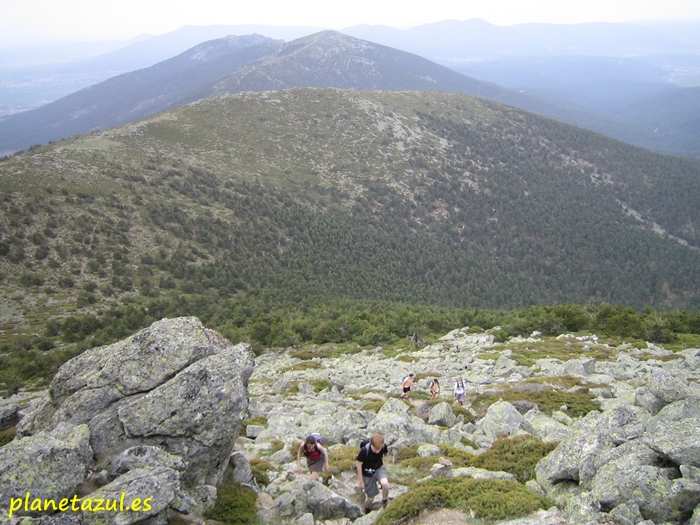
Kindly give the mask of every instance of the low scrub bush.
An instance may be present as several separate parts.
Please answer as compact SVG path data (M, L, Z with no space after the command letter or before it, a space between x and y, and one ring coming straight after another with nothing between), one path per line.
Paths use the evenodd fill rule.
M249 425L253 425L262 426L267 428L268 422L266 417L262 416L255 416L255 417L243 420L241 425L243 429Z
M543 391L522 391L506 390L495 393L477 395L472 402L472 407L481 415L485 414L489 406L501 399L508 402L525 401L536 403L541 411L549 415L558 410L563 406L567 406L567 413L572 417L580 417L585 415L589 412L599 410L599 406L594 403L594 397L589 392L587 388L582 388L573 392L550 389Z
M356 472L356 458L360 450L358 442L357 446L334 447L330 452L329 462L330 472L328 473L324 472L322 475L324 478L333 475L348 471L352 472Z
M559 443L544 443L533 436L517 436L512 438L499 438L486 453L473 457L472 466L493 471L504 471L513 474L519 482L523 483L534 478L534 469L538 461L549 454Z
M500 520L528 515L537 510L551 507L553 502L527 489L519 483L501 480L477 480L467 477L463 478L437 479L418 484L406 493L395 499L378 519L374 525L390 525L406 518L416 517L422 509L452 508L468 512L473 511L477 518L487 520Z
M253 477L259 485L266 486L270 484L270 480L266 472L274 471L278 470L269 462L259 458L255 458L250 461L251 470Z
M210 509L204 513L205 518L219 521L227 525L252 525L256 523L256 502L257 496L255 491L244 487L239 484L233 483L226 483L221 485L217 489L217 497L215 505Z
M366 403L362 406L362 410L375 412L376 413L384 406L385 402L384 400L373 400Z
M0 447L1 447L12 441L15 437L16 433L15 431L15 427L11 427L11 428L5 430L1 432L0 433Z

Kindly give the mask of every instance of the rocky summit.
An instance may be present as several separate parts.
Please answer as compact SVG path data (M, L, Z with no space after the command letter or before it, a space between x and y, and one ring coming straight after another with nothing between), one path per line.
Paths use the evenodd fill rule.
M196 317L163 320L119 343L90 350L63 365L46 392L19 395L2 402L0 413L4 422L16 423L17 438L0 449L0 513L2 522L141 523L164 523L175 514L192 523L204 524L203 511L215 505L217 486L228 477L257 491L257 515L267 523L317 525L371 525L420 482L436 479L498 480L522 487L556 505L516 519L509 524L577 525L603 523L700 525L700 347L675 352L648 342L645 348L571 334L547 338L538 333L497 343L492 334L467 327L453 330L436 342L421 346L407 341L403 348L317 347L267 351L255 358L246 344L232 345L216 332L205 329ZM376 432L384 435L389 446L390 505L364 514L357 486L354 456L362 439ZM148 511L100 513L54 514L19 510L8 520L9 500L24 497L28 490L36 498L68 498L79 492L85 498L113 500L153 494ZM487 457L503 443L524 438L551 446L525 480L504 461L500 468L453 464L448 455L456 450L471 458ZM333 468L320 482L311 482L304 466L297 472L298 444L311 432L319 432L331 456ZM410 467L400 465L406 451L433 464L428 470L407 477ZM467 394L464 408L453 403L453 383L459 376L465 380ZM401 379L411 371L417 375L409 400L399 399ZM427 384L436 377L443 385L438 398L431 401ZM263 464L266 478L263 484L257 474Z

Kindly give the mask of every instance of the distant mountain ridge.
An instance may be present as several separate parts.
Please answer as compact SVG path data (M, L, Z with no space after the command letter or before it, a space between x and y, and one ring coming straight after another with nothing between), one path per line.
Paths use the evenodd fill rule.
M480 19L471 19L465 21L447 20L401 30L390 27L361 25L343 29L342 33L419 54L432 60L447 61L484 60L521 56L551 56L566 55L599 56L634 56L666 53L681 54L700 54L700 22L683 24L683 31L674 30L675 26L670 22L663 25L647 25L635 23L602 23L556 24L534 23L499 26Z
M174 58L145 69L118 76L37 109L9 117L0 123L0 152L20 149L125 123L202 98L246 91L261 91L294 87L330 87L366 90L420 90L468 93L545 112L548 106L536 100L489 83L472 79L415 55L351 37L334 31L324 31L286 43L281 43L255 35L244 37L229 37L204 43Z
M12 116L0 122L0 152L25 148L31 145L83 134L95 130L123 124L166 109L187 94L258 57L263 56L280 43L259 35L227 37L203 43L175 57L148 68L117 76L31 111Z

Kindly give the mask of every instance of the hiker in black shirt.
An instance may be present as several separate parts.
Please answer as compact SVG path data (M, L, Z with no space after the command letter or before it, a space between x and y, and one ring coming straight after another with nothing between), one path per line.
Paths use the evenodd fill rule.
M387 470L383 463L382 457L388 451L382 435L376 434L371 437L369 442L362 447L356 459L359 484L360 488L365 490L366 498L364 505L366 514L371 511L371 507L375 497L379 492L378 484L381 485L382 495L382 503L385 508L388 501L389 486Z

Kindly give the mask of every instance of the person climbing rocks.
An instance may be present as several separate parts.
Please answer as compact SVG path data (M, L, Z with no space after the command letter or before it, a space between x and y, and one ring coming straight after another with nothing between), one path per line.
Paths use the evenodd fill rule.
M382 458L388 451L383 435L375 434L369 440L362 441L360 451L356 457L358 478L359 487L364 491L366 498L364 504L365 513L370 513L374 499L379 494L379 487L381 487L382 499L382 503L383 507L387 507L389 490L388 474Z
M435 378L430 382L429 389L431 396L431 400L437 399L440 393L441 389L440 383L439 382L437 378Z
M399 398L405 399L409 398L413 381L415 375L412 371L409 375L405 376L402 380L402 388L403 392Z
M298 451L297 460L298 474L301 474L301 457L303 453L307 460L307 465L311 474L311 481L318 481L320 472L329 470L329 459L327 450L322 445L318 435L310 434L305 441L300 444Z
M463 380L460 376L456 381L454 389L454 396L459 406L463 406L466 391Z

